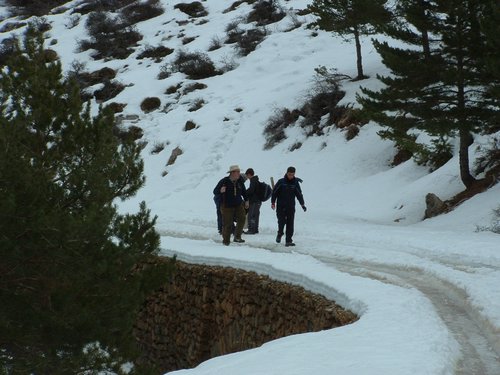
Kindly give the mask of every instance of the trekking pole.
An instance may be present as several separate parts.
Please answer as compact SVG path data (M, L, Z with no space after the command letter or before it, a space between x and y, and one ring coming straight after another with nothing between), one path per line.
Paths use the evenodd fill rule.
M275 183L274 182L274 178L272 177L270 177L270 180L272 189L274 189Z

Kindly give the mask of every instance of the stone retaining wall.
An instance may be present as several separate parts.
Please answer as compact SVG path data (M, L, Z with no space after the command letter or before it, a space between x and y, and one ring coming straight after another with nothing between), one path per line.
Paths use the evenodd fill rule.
M190 368L210 358L229 353L257 347L268 341L288 335L327 329L351 323L357 319L355 315L322 296L308 292L304 288L272 280L268 277L236 269L210 266L193 265L176 261L176 270L169 284L148 298L145 306L140 313L136 325L135 334L142 351L141 361L155 365L163 372L184 368Z

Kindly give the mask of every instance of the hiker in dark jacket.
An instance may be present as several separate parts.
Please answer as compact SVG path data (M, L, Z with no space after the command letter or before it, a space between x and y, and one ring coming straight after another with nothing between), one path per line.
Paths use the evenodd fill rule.
M259 225L260 208L262 203L258 194L258 190L260 185L259 178L254 172L253 168L248 168L245 173L246 177L250 182L249 187L247 190L247 194L249 201L249 208L247 216L248 226L248 230L244 234L257 234Z
M236 218L236 227L234 235L234 242L242 243L245 242L241 237L245 221L246 214L245 209L248 209L249 203L247 198L246 189L244 185L245 180L240 173L240 168L236 165L232 165L228 171L229 176L222 178L214 189L214 195L218 193L221 195L221 210L223 222L223 245L229 245L230 243L231 230L234 218Z
M278 231L276 239L276 243L280 243L286 225L286 237L285 246L295 246L292 239L294 232L295 198L298 200L304 212L307 210L305 204L302 192L299 183L303 181L295 176L295 167L289 167L284 177L278 181L274 187L271 199L271 206L273 210L276 209L276 211L278 222Z

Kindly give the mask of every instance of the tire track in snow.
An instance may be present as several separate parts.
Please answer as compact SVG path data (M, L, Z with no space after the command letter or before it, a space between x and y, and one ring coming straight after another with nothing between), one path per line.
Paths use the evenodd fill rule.
M318 260L339 270L356 276L367 277L388 283L404 287L411 287L418 290L431 301L438 314L455 338L461 347L462 359L456 364L455 375L498 375L500 371L500 341L499 332L488 322L483 319L474 307L467 303L467 296L465 291L435 276L416 268L403 268L364 262L359 262L331 257L315 256Z

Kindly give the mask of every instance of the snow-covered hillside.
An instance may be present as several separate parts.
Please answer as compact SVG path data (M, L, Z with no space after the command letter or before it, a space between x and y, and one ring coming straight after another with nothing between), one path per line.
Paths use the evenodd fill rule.
M332 298L361 315L361 319L349 327L281 339L256 349L210 360L196 369L178 372L189 374L433 374L500 374L500 236L491 232L476 232L476 227L492 225L493 209L500 205L500 184L474 197L450 213L423 221L426 194L431 192L446 200L464 189L459 177L458 154L434 173L410 160L396 167L389 166L395 152L393 144L380 139L378 125L369 122L351 142L346 140L344 131L329 126L324 136L306 137L302 129L293 127L286 130L287 139L266 151L263 131L267 120L278 108L298 108L311 90L316 67L325 66L351 76L356 76L354 45L323 31L314 32L306 27L312 16L299 16L296 11L305 8L310 0L280 1L288 16L266 27L267 36L249 56L241 57L230 43L212 51L207 51L215 39L225 40L227 24L240 20L253 9L247 2L225 12L234 2L219 0L202 1L209 15L194 19L174 7L183 1L161 0L166 13L135 25L143 37L134 53L124 60L92 60L91 51L77 52L77 41L88 38L85 26L86 15L77 18L71 9L82 1L69 1L66 11L45 17L52 27L47 36L47 44L59 54L65 71L71 70L74 61L83 62L90 73L107 66L117 71L116 80L127 87L109 102L127 103L122 116L129 119L123 123L144 129L146 185L133 200L118 203L123 211L135 210L143 199L157 216L164 254L192 261L243 267L301 285ZM261 209L261 234L246 237L246 244L223 247L217 232L212 190L231 164L239 164L243 170L251 166L262 180L279 179L290 165L297 167L308 211L296 213L295 252L287 252L274 242L277 218L267 202ZM235 69L199 81L208 87L179 96L165 93L169 87L193 83L183 73L174 73L164 80L157 79L163 65L174 59L178 51L207 53L219 69L232 65ZM368 80L342 83L346 94L341 104L354 104L360 85L374 89L380 85L374 76L387 73L369 39L363 41L363 61ZM136 58L146 47L162 45L176 51L159 62ZM145 97L160 97L160 109L145 114L139 107ZM172 151L178 146L183 152L172 165L166 165ZM205 101L200 110L188 111L195 101ZM489 139L478 136L470 152ZM22 33L23 28L0 34L0 38ZM197 124L194 130L184 131L187 120ZM298 142L303 146L291 152L290 148ZM253 26L242 22L241 29ZM5 18L0 26L13 21Z

